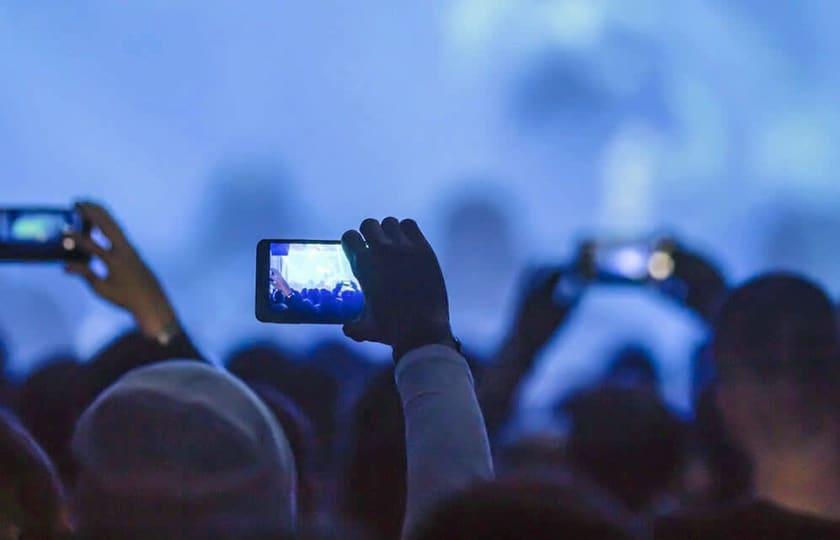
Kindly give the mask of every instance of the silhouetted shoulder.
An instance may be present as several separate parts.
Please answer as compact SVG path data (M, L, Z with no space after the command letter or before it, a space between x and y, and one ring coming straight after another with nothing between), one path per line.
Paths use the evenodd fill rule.
M727 508L711 513L665 517L656 524L654 536L656 540L744 540L772 538L776 540L840 540L840 522L822 519L813 516L795 513L767 503L759 502Z

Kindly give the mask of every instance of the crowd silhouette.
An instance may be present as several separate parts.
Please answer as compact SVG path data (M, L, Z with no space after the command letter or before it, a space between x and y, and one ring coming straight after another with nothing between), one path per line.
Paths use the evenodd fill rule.
M574 263L525 271L518 306L498 349L490 358L474 358L450 324L448 290L435 252L414 220L368 219L342 237L342 245L365 295L364 314L342 327L348 339L381 343L394 362L381 368L341 342L315 343L307 353L294 353L273 342L238 344L217 364L190 337L164 287L107 209L95 203L79 203L76 208L108 241L104 246L88 232L72 233L77 246L105 265L106 274L96 272L86 260L67 261L66 271L85 280L96 295L130 313L137 328L117 337L89 358L54 357L19 382L4 379L0 388L0 539L294 539L405 540L472 539L840 539L840 345L835 304L819 286L802 275L769 272L731 285L710 259L677 242L673 251L674 275L638 290L665 296L697 317L708 330L693 359L692 414L687 418L671 410L662 397L662 381L650 352L633 342L616 351L600 379L559 401L553 411L565 430L515 435L506 429L515 412L517 396L550 342L560 338L591 282L564 289L560 284L578 271ZM273 300L287 309L340 310L362 291L308 289Z

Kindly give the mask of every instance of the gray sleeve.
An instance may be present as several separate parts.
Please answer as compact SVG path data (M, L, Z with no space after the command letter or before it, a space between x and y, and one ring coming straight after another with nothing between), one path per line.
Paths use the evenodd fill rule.
M405 420L407 459L407 505L403 534L404 538L422 518L423 514L442 499L476 481L492 479L495 475L484 421L473 386L473 379L465 359L451 348L438 345L429 345L409 352L400 360L395 373L397 387L401 398Z

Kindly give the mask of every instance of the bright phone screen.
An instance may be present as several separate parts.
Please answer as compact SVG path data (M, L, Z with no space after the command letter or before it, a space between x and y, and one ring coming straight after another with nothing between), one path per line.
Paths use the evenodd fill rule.
M361 315L364 305L364 296L359 283L353 274L350 264L340 244L336 243L271 243L269 247L269 279L268 292L270 309L286 318L301 321L324 322L338 322L354 320Z

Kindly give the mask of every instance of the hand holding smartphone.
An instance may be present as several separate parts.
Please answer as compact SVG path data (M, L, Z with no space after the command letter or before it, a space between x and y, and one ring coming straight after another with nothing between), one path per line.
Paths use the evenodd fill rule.
M675 247L672 241L654 238L649 239L625 241L615 240L595 240L582 243L578 263L579 272L588 280L611 284L640 284L665 281L674 274L675 266L673 254Z
M90 230L90 226L76 209L47 208L43 207L0 208L0 261L36 262L78 260L83 260L88 257L70 236L75 233L84 234Z

